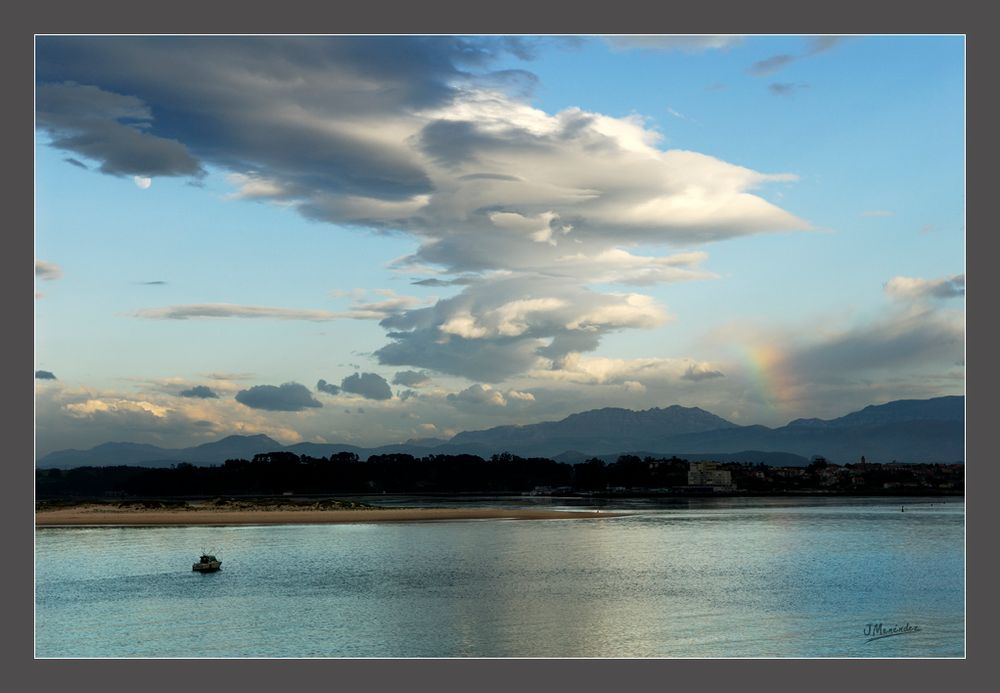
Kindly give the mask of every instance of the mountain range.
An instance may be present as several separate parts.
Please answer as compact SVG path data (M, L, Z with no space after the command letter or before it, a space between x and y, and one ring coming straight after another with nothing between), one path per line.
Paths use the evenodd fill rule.
M475 454L485 457L504 451L523 456L548 457L573 464L595 456L610 460L624 453L728 461L762 462L774 466L805 466L811 456L820 455L837 464L857 461L862 455L874 462L955 462L965 460L965 397L951 396L923 400L900 400L868 407L835 419L797 419L778 429L759 425L740 426L698 407L671 406L640 411L618 408L606 408L576 413L558 421L460 432L449 440L419 439L370 449L339 443L300 443L286 446L265 435L232 435L217 441L183 449L168 449L146 444L108 442L87 450L62 450L47 454L36 462L41 468L120 465L167 466L181 462L203 465L220 464L229 458L250 458L259 453L285 451L322 458L337 452L353 452L363 459L376 454L404 453L420 456L431 454Z

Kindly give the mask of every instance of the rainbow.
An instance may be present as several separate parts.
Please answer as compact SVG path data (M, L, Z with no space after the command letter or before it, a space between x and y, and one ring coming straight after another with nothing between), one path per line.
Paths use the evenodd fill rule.
M785 353L772 344L748 346L743 353L743 359L745 363L749 393L769 408L779 412L785 412L794 399L795 393L794 380L785 367Z

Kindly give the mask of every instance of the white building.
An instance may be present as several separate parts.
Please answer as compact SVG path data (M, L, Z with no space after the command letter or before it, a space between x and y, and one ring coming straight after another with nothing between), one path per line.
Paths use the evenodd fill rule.
M688 480L688 486L696 486L711 487L713 491L728 491L734 489L731 472L721 468L719 462L701 461L689 463Z

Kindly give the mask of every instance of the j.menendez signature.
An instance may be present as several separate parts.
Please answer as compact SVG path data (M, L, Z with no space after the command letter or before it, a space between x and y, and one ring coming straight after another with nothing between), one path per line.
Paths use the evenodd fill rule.
M869 623L865 625L864 634L867 638L866 643L889 637L918 632L922 629L919 626L910 624L909 622L902 626L895 624L891 626L885 626L882 622L876 623Z

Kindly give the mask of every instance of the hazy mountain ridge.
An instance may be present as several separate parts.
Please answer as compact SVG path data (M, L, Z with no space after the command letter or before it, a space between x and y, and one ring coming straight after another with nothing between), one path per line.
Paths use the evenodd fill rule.
M738 428L736 424L696 407L690 408L674 405L669 407L637 411L619 408L606 408L573 414L559 421L517 426L504 426L478 431L467 431L459 433L448 442L448 447L472 445L506 449L517 454L556 455L567 450L585 450L592 454L620 451L624 443L633 450L669 436Z
M964 422L964 412L965 402L963 396L949 396L925 400L897 400L881 405L869 405L863 409L832 420L812 419L796 419L783 428L810 426L808 427L841 428L848 426L883 424L918 421L943 421Z
M89 450L63 450L50 453L37 462L39 467L62 467L120 465L168 466L182 461L197 464L219 464L230 458L250 458L259 453L285 451L322 458L338 452L353 452L363 459L376 454L473 454L485 457L501 452L578 461L591 457L613 458L619 454L631 454L756 462L761 461L781 467L821 454L836 463L855 462L862 454L874 461L926 462L931 461L951 462L964 460L964 396L952 396L923 400L902 400L866 407L833 420L799 419L774 429L759 425L740 426L701 409L676 405L639 411L617 408L607 408L577 413L558 421L516 426L503 426L477 431L463 431L446 442L435 439L418 439L369 449L343 443L298 443L286 446L265 435L234 436L184 449L164 449L153 445L121 442L101 444Z

